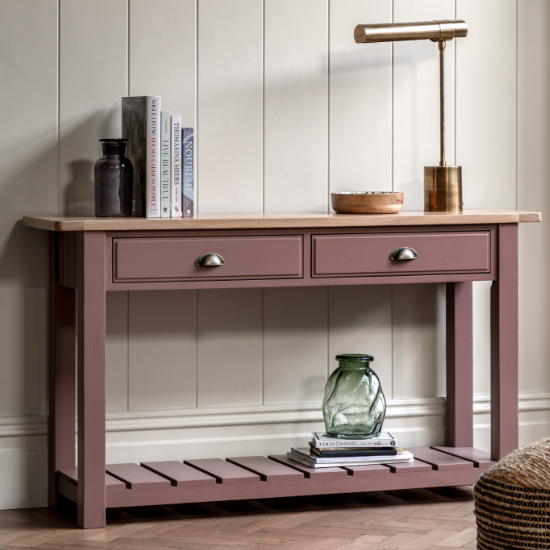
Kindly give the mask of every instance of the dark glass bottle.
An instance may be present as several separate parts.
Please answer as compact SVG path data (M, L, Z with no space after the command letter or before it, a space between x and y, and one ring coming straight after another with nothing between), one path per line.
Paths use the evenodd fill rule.
M103 157L96 162L94 171L95 187L95 215L101 217L128 217L132 216L133 167L131 161L124 156L127 139L100 139L103 149Z

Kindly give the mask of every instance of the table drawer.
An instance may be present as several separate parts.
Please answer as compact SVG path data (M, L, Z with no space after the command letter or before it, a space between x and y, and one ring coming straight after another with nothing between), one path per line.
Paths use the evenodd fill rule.
M287 278L302 278L302 235L289 235L287 236L169 237L113 238L113 282L169 281L192 280ZM208 253L214 253L222 257L224 261L223 265L215 267L200 267L195 264L197 258Z
M313 256L312 277L360 276L398 274L421 274L491 272L491 231L476 231L472 232L401 233L366 235L360 234L315 235L312 242ZM390 255L399 248L411 248L417 253L416 260L391 260Z

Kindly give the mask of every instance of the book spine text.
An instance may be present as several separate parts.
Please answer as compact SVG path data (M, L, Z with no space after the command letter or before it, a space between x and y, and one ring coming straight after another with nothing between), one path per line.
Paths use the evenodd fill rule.
M182 218L182 187L181 182L182 178L181 173L181 115L173 115L171 118L171 217Z
M162 111L161 114L161 218L170 217L171 211L171 207L170 192L171 188L170 177L171 168L170 163L170 135L171 131L170 120L170 111Z
M183 161L183 217L192 217L194 213L194 133L193 128L183 128L183 149L182 153Z
M148 96L147 103L147 153L146 196L146 217L160 218L160 136L161 132L160 115L160 106L161 100L160 96Z

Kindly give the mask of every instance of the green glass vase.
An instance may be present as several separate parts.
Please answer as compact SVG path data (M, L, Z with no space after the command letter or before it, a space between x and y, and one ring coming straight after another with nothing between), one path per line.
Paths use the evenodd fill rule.
M386 403L379 378L368 364L373 360L373 356L362 354L344 354L335 356L340 365L331 375L326 385L323 403L323 413L327 434L334 437L349 438L362 438L379 435L385 417Z

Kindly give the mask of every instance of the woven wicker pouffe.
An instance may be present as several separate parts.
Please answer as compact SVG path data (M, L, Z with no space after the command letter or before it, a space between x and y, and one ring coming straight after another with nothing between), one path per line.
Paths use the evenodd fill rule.
M550 437L538 442L514 451L482 474L474 488L475 512L477 524L477 549L483 550L550 549Z

